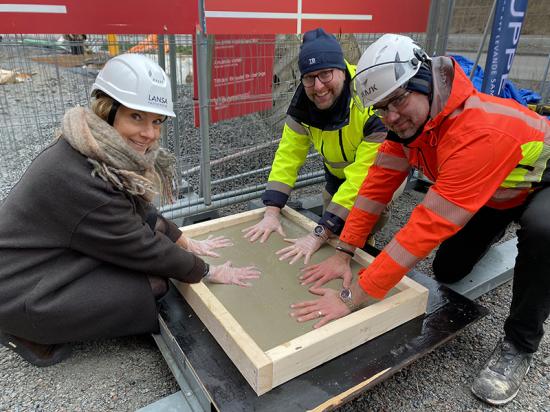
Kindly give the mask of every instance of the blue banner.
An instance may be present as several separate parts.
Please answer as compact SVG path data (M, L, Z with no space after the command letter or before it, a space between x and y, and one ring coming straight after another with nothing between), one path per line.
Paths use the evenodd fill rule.
M510 70L519 40L525 14L527 7L528 0L497 0L485 68L485 74L482 86L482 91L488 94L497 96L501 96Z

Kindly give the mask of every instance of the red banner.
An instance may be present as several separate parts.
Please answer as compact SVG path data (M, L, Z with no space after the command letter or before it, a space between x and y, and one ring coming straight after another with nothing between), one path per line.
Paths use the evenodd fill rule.
M427 24L430 0L391 0L379 1L357 0L342 0L335 2L312 0L285 0L269 1L247 0L205 0L205 14L208 34L278 34L302 33L320 26L333 33L412 32L425 32ZM144 0L121 1L105 0L10 0L10 3L0 3L0 33L39 33L156 34L194 34L198 16L198 0L157 0L153 2Z
M241 0L205 0L205 10L207 34L233 34L242 33L244 27L248 33L266 34L271 33L301 33L319 27L333 33L375 33L398 32L425 32L428 20L430 0L391 0L379 1L357 0L324 1L314 0L283 0L273 1Z
M105 0L9 0L9 3L0 2L0 33L36 33L45 34L49 33L124 34L194 34L195 25L198 20L198 2L194 0L135 0L127 1Z
M272 89L275 36L271 35L247 36L216 35L212 59L211 91L210 96L210 123L216 122L272 108ZM198 102L198 75L196 57L196 49L193 53L194 75L194 100ZM199 108L196 102L195 107L195 126L199 127Z

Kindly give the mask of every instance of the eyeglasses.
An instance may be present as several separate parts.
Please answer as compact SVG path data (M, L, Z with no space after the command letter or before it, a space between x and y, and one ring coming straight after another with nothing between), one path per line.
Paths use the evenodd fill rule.
M301 81L304 87L308 87L306 88L313 87L315 84L315 79L318 78L321 83L325 84L329 82L333 79L333 69L329 69L331 70L324 70L315 75L311 75L307 74L303 76L302 75Z
M370 105L371 99L367 96L371 93L366 93L366 92L360 83L366 83L367 73L372 74L372 69L390 64L394 65L398 64L403 65L410 65L415 72L415 74L421 64L427 61L431 60L425 52L421 49L414 49L413 51L414 57L408 60L398 60L379 63L369 66L357 71L355 75L351 78L350 87L353 98L358 108L363 112ZM400 70L404 75L407 71ZM402 69L404 69L408 66L402 66Z
M401 108L403 108L406 102L407 98L411 93L410 91L406 91L398 95L388 100L388 101L385 105L376 107L376 105L373 106L374 113L380 117L385 117L391 112L397 112Z

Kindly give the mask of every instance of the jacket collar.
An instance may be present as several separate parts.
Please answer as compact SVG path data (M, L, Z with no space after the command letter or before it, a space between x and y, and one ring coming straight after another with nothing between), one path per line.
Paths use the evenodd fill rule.
M300 122L322 130L331 131L340 129L349 124L350 109L353 104L350 91L349 84L355 72L355 66L350 65L346 60L347 69L345 82L342 93L332 107L326 110L319 110L308 98L302 84L299 85L293 97L287 112L287 114Z
M427 132L441 125L445 118L452 113L458 108L463 105L465 100L473 93L474 89L473 85L458 64L452 58L440 56L433 58L432 62L433 84L433 93L430 108L430 117L424 125L420 132L408 139L401 139L393 133L389 131L387 139L402 143L408 147L417 147L429 137ZM437 137L430 135L430 145L437 145Z
M424 127L424 131L432 129L440 125L448 115L464 104L465 100L473 93L474 89L473 85L464 72L454 59L447 57L434 57L432 67L434 83L434 92L430 112L430 119Z

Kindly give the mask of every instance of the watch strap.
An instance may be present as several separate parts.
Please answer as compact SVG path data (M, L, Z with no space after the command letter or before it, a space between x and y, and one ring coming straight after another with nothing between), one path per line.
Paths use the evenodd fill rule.
M339 251L349 255L349 256L354 257L355 254L354 251L349 250L344 248L345 247L340 246L336 246L335 249Z

